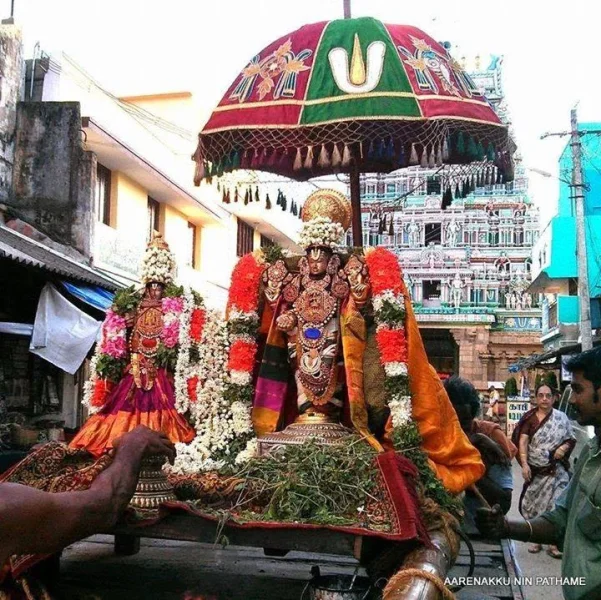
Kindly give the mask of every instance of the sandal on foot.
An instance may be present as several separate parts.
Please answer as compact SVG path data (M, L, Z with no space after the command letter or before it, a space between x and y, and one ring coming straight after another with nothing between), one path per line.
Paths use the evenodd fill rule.
M552 557L556 559L561 559L562 557L562 552L561 552L556 548L548 548L547 550L547 554Z
M528 552L531 553L538 553L542 551L542 545L540 544L533 544L528 548Z

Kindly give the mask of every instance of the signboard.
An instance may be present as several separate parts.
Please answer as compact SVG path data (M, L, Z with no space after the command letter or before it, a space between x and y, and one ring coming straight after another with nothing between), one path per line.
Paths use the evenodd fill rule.
M506 412L506 433L510 439L515 427L521 418L531 407L530 400L529 398L515 397L511 397L506 400L507 411Z

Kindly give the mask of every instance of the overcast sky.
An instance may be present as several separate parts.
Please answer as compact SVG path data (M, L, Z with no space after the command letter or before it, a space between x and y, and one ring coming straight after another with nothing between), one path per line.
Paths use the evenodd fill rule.
M195 132L247 61L268 43L306 23L342 17L342 0L306 0L297 3L280 0L103 0L99 2L76 0L15 0L15 19L23 26L28 56L37 41L48 54L64 50L105 87L119 95L185 90L200 94L205 110L189 128ZM484 66L491 55L504 55L504 84L520 149L528 166L557 174L557 159L566 140L538 140L542 132L567 130L571 108L578 101L580 121L601 120L601 79L598 66L601 7L592 0L571 0L558 11L546 0L506 0L499 2L464 0L431 0L424 2L401 0L352 0L353 16L373 16L390 23L407 23L421 28L436 39L451 42L455 58L481 56ZM547 218L557 197L557 183L534 174L530 177L531 193ZM0 17L9 15L11 0L0 0Z

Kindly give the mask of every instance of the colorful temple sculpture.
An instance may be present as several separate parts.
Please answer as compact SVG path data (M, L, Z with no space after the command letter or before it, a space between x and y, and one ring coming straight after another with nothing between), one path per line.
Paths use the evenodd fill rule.
M541 312L539 295L527 292L531 279L531 253L539 234L539 212L528 196L526 171L517 153L515 179L510 183L496 182L474 173L453 171L447 168L414 166L389 174L362 175L361 189L364 244L382 246L396 254L403 268L406 285L411 296L429 359L442 377L457 373L473 382L483 392L492 384L502 384L508 377L507 367L522 356L527 356L540 350ZM470 76L504 122L509 123L509 115L502 86L502 59L494 58L485 70L476 65Z

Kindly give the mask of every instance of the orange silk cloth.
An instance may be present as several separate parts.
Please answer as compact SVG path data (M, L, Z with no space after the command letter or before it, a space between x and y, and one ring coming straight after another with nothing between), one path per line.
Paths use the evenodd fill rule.
M422 447L428 456L432 467L447 489L453 493L459 493L484 476L485 468L478 451L474 448L461 428L457 416L440 379L428 360L411 303L403 286L406 312L405 327L408 346L408 366L410 387L412 398L412 413L423 439Z

